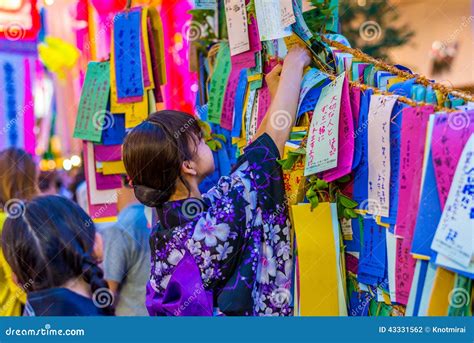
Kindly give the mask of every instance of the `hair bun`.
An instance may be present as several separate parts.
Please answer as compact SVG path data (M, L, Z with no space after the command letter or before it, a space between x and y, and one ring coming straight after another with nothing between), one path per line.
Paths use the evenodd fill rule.
M151 207L161 207L163 203L169 199L171 195L169 192L165 192L142 185L133 185L134 191L136 197L140 202L146 206Z

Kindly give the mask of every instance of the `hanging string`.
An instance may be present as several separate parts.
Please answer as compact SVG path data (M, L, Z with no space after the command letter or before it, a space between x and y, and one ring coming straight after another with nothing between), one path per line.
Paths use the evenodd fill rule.
M444 107L430 103L425 102L421 101L415 101L411 99L404 96L399 95L393 92L385 91L378 88L366 85L356 81L349 81L349 85L357 87L364 91L370 89L375 93L385 95L397 95L397 100L406 104L413 107L420 106L433 106L435 111L442 112L450 112L461 111L461 110L450 108ZM336 79L335 75L329 74L329 78L332 80Z
M368 55L358 49L350 48L341 43L327 38L321 35L322 41L342 51L350 53L355 57L365 62L368 62L382 69L406 79L415 79L416 82L425 86L429 86L445 95L450 94L458 98L460 98L466 101L474 101L474 96L465 92L458 90L452 88L439 83L430 81L426 76L420 75L414 75L408 72L401 70L396 67Z

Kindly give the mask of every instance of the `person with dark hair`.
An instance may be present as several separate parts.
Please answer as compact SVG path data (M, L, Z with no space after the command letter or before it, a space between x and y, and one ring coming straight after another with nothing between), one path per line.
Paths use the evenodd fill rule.
M186 315L292 315L291 291L293 276L293 269L289 214L285 197L281 166L276 161L281 156L295 119L303 70L311 62L308 50L296 46L288 54L282 67L276 67L266 78L268 84L273 98L269 109L252 142L239 159L231 175L222 177L216 186L204 195L199 192L199 183L215 169L211 150L204 141L198 121L188 114L169 110L155 113L129 133L124 142L123 157L126 170L132 182L137 199L147 206L156 208L159 219L150 239L152 255L151 277L147 287L146 305L150 314L175 316Z
M113 315L113 295L109 290L98 265L101 258L102 243L91 219L78 205L61 196L49 195L37 197L25 204L20 215L8 217L5 222L2 237L2 247L6 260L10 264L16 284L26 285L27 299L25 314L33 316L75 316L98 315Z
M14 216L18 215L22 207L22 201L31 199L38 193L37 170L34 160L28 153L21 149L12 147L4 150L0 152L0 235L7 216ZM11 277L11 270L0 247L0 316L17 316L21 315L22 307L26 300L26 295L22 288L18 287L13 281Z

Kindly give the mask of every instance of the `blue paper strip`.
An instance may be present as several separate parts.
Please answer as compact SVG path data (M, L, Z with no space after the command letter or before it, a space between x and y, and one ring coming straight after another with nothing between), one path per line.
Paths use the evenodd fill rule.
M141 11L130 11L126 13L118 13L114 19L114 52L117 93L119 99L143 96L144 92L140 43Z

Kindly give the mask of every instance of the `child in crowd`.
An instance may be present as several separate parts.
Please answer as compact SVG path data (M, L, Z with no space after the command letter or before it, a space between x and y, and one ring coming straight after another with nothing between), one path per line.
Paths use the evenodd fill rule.
M150 231L145 214L145 206L138 202L131 187L126 183L118 192L118 203L119 215L116 223L102 227L97 226L103 238L103 261L104 277L108 283L110 289L115 295L115 314L122 316L148 316L145 304L145 289L150 269L150 250L149 243Z
M31 199L38 193L37 180L37 173L36 166L31 156L23 150L16 148L9 148L0 152L0 236L5 221L8 215L14 217L20 215L23 207L22 201ZM0 316L19 316L22 312L22 306L26 300L26 295L23 290L14 283L11 277L11 270L0 247Z
M157 209L159 223L153 230L151 239L152 255L151 277L147 287L146 304L150 315L211 315L215 314L236 315L292 315L291 291L293 274L292 251L289 220L281 168L276 160L281 156L295 119L303 71L310 62L310 55L304 48L294 47L288 54L282 67L277 67L267 77L267 83L271 87L272 103L253 141L245 150L230 176L221 178L216 186L204 195L199 192L199 183L215 169L212 152L203 139L197 120L186 113L171 111L157 112L132 130L125 140L123 150L124 163L139 202Z
M98 267L102 254L102 238L97 234L92 220L78 205L63 197L49 195L38 197L24 204L22 215L8 217L5 222L2 237L2 247L5 257L13 272L13 277L17 284L23 285L27 293L26 315L43 316L66 316L113 315L113 296L103 278L102 270Z

